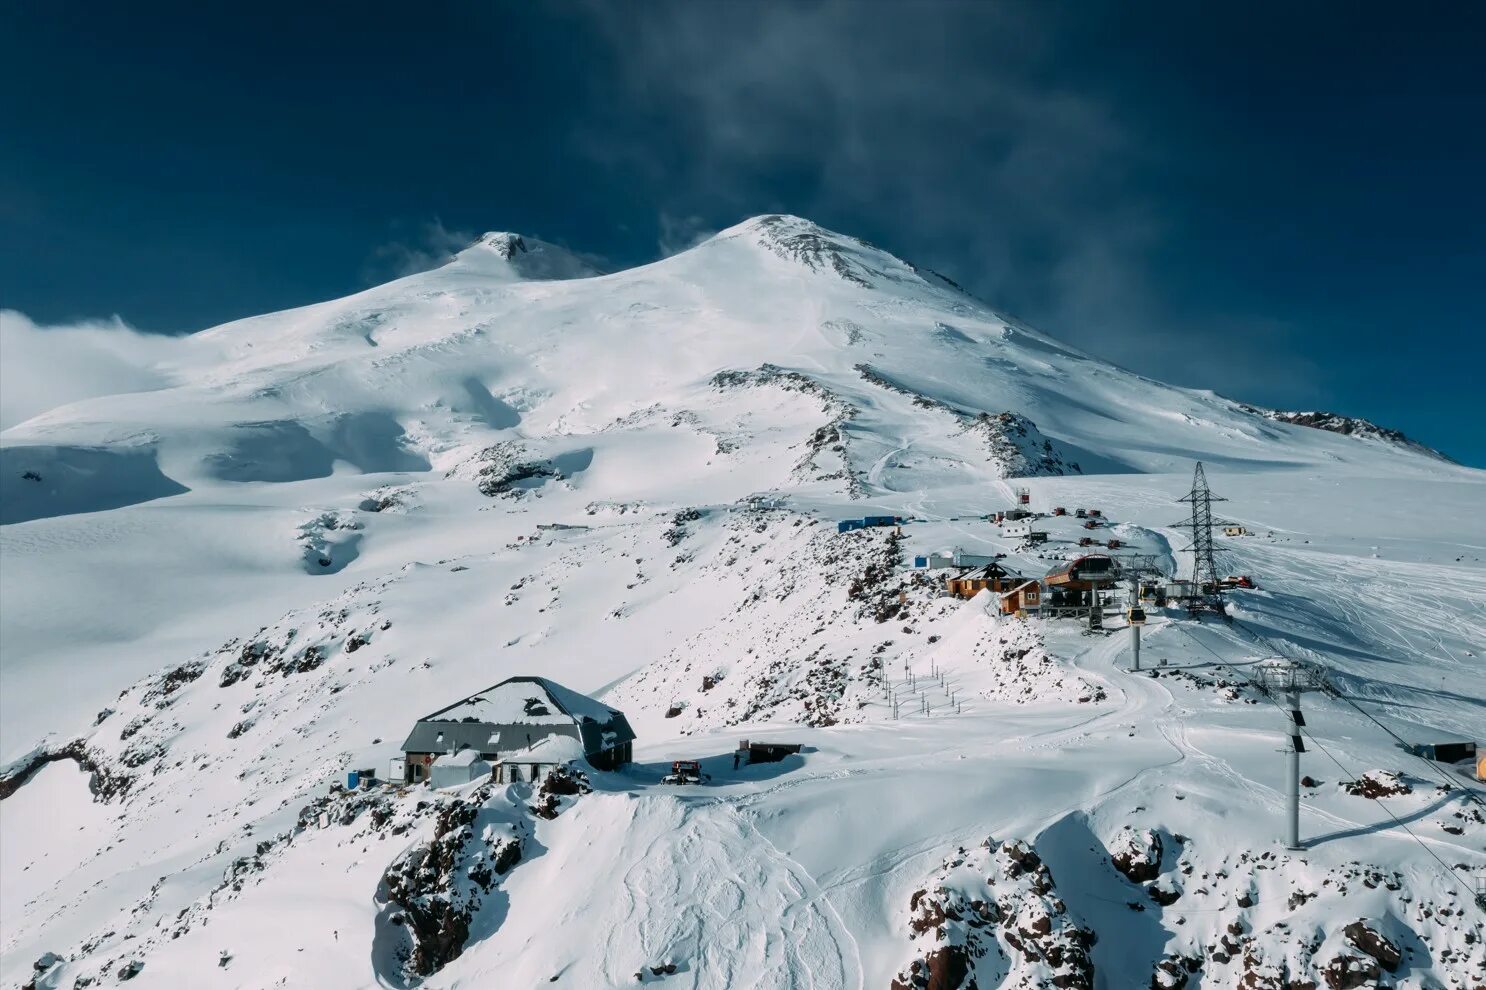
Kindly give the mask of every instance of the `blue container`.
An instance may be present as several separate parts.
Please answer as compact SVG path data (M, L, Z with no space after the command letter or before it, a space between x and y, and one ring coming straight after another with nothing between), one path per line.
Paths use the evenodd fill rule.
M842 520L838 524L838 532L842 533L852 531L863 528L865 524L863 520L857 519Z
M914 556L914 568L927 568L928 564L928 558L925 556Z
M360 782L360 776L359 771L349 771L347 774L347 789L355 791L358 787Z
M896 524L896 517L892 516L867 516L862 520L865 526L892 526Z

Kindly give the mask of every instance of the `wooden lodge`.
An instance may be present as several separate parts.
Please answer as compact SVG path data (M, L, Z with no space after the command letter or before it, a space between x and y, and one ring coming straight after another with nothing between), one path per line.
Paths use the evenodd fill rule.
M1012 615L1023 613L1039 611L1041 607L1041 584L1035 580L1027 580L1001 595L1000 600L1000 611L1004 614Z
M982 567L972 569L946 578L946 589L950 595L957 598L968 599L985 590L998 594L1008 591L1027 579L1004 568L998 563L993 562Z

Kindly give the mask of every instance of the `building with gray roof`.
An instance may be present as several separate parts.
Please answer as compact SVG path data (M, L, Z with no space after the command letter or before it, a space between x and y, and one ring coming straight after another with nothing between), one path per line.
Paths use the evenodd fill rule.
M406 782L417 782L427 779L430 767L438 757L468 749L478 753L481 759L493 764L507 756L527 751L549 737L567 737L577 744L554 747L577 755L578 751L596 769L613 769L631 761L634 734L623 713L544 677L515 676L419 719L403 744Z

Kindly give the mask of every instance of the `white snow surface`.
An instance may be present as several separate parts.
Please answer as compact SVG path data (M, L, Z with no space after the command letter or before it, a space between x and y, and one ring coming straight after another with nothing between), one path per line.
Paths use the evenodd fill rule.
M0 433L0 754L6 779L41 755L56 755L0 802L0 985L175 987L628 987L882 987L964 958L978 987L1044 986L1073 969L1086 930L1087 986L1271 986L1370 965L1346 927L1360 920L1401 948L1385 986L1470 988L1486 982L1486 934L1469 890L1486 866L1486 828L1468 772L1411 757L1348 699L1407 741L1485 740L1486 474L1371 435L1344 435L1275 421L1212 393L1171 387L1101 362L995 313L932 273L795 217L761 217L657 264L611 274L535 238L488 234L446 266L334 301L232 323L180 340L152 371L159 388L64 405ZM516 674L547 677L624 712L637 732L634 765L586 774L592 792L543 796L535 783L331 794L347 769L387 765L415 720ZM1225 570L1259 583L1230 597L1234 624L1150 608L1142 659L1159 673L1130 674L1127 631L999 616L994 595L950 601L910 559L955 546L1036 578L1097 537L1187 573L1184 495L1197 459L1246 537L1220 539ZM1342 698L1307 694L1301 851L1282 848L1284 712L1243 683L1242 666L1276 652L1324 664ZM1071 516L1037 520L1050 542L1031 548L981 518L1011 504L1013 486L1031 488L1034 509L1100 507L1109 525L1091 533ZM447 903L468 911L460 954L414 973L410 913ZM741 739L804 744L783 762L732 768ZM1395 772L1407 788L1375 802L1342 786L1373 771ZM835 521L874 513L904 516L903 528L837 533ZM708 782L659 784L674 759L701 759ZM1155 879L1132 882L1111 864L1121 852L1143 856Z
M480 754L473 749L463 749L456 753L442 755L434 760L433 766L458 767L468 767L480 760Z
M560 735L549 735L524 748L503 755L502 759L507 762L520 762L527 761L543 763L562 763L584 759L585 755L582 742L570 736Z

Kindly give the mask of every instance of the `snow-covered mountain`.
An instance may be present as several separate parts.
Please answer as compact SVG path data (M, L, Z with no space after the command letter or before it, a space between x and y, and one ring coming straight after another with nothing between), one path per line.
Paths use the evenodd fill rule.
M156 370L168 386L62 406L0 434L0 566L3 982L40 986L607 986L973 986L1481 986L1486 954L1471 885L1486 863L1486 824L1462 774L1412 758L1347 701L1311 696L1304 852L1280 848L1281 714L1233 668L1279 650L1324 663L1341 693L1409 741L1486 737L1486 690L1481 675L1485 477L1381 429L1329 429L1114 367L998 315L942 277L796 217L765 216L737 225L679 256L610 275L564 249L513 233L486 234L445 266L330 302L240 321L182 339ZM958 602L910 559L956 546L1035 577L1079 551L1081 519L1048 517L1041 546L983 520L1025 485L1037 508L1099 506L1123 549L1184 570L1181 496L1198 459L1249 535L1224 542L1230 566L1261 585L1234 595L1235 625L1153 614L1146 651L1179 671L1127 674L1126 634L1088 635L1072 623L1000 617L989 596ZM416 717L516 674L542 674L624 710L639 734L633 767L554 784L330 793L347 768L386 766ZM778 765L730 768L738 737L802 742L807 751ZM701 758L713 779L703 788L657 785L672 758ZM877 512L913 520L901 528L839 533L834 521ZM1386 808L1346 784L1372 771Z

